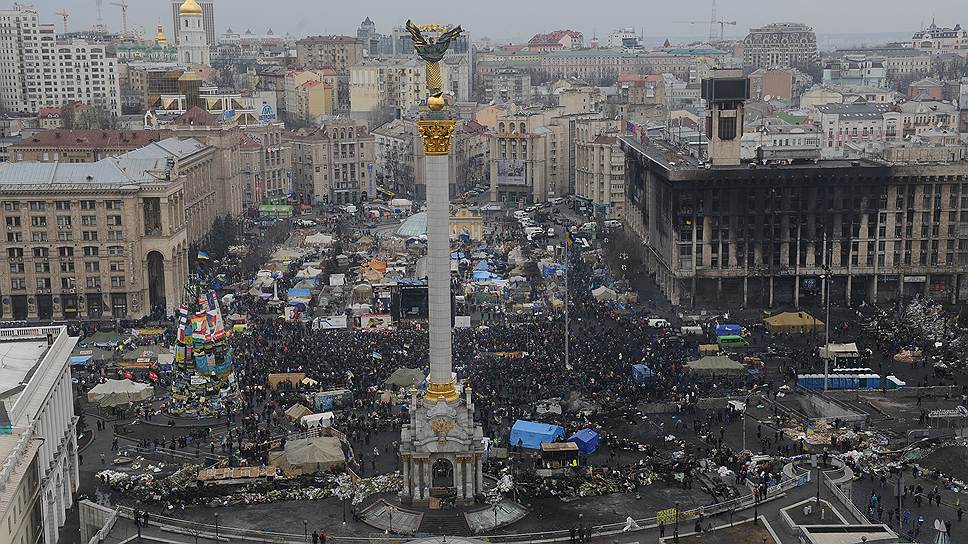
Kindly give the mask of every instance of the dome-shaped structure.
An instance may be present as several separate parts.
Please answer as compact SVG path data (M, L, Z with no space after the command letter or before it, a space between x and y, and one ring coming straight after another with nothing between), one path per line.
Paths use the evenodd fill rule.
M181 5L179 9L180 15L202 15L202 9L196 0L185 0Z
M412 215L403 221L396 231L397 235L406 238L423 236L426 235L427 225L427 217L425 212L420 212Z
M167 46L167 39L164 33L163 26L159 23L157 26L157 30L155 39L155 43L162 48Z

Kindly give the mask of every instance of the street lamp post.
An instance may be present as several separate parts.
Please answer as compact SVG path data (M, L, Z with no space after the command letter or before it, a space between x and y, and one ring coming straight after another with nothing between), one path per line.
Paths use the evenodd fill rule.
M219 513L215 511L214 516L215 526L216 540L218 540L220 536L219 533Z
M758 523L758 506L760 494L759 491L759 483L754 488L754 514L753 523L754 525Z
M308 521L304 519L303 521L304 527L304 541L308 543Z
M677 543L679 542L679 503L677 500L674 505L675 507L675 517L674 528L673 541Z

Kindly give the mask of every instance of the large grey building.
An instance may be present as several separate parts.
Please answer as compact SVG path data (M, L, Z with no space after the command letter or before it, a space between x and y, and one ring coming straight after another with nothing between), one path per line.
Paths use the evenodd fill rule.
M205 31L208 45L213 45L218 43L214 16L214 0L197 0L197 3L201 6L203 14L203 27ZM179 43L180 25L180 7L184 2L184 0L171 0L171 5L174 34L174 44Z
M752 28L743 43L745 64L760 68L786 67L797 66L818 62L818 56L816 35L811 27L798 23L772 23L760 28Z
M953 303L968 299L968 164L965 160L929 163L870 160L800 160L794 156L757 164L715 155L732 152L732 146L716 140L738 138L742 131L741 110L718 109L712 114L721 118L719 125L706 123L712 157L698 158L656 137L622 137L619 142L626 155L626 222L639 239L641 262L674 304L733 303L756 307L820 304L827 291L821 276L830 270L832 301L879 302L917 294ZM735 128L722 124L723 119L736 118Z

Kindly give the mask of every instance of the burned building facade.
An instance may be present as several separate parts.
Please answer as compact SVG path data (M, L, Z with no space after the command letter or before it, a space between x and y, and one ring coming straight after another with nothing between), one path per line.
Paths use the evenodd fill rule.
M724 161L701 161L659 140L629 136L619 140L626 157L626 222L642 242L644 265L673 303L699 305L714 302L755 307L816 305L824 302L828 284L823 279L829 269L831 299L834 303L887 302L902 296L922 295L953 304L968 299L968 161L925 164L903 164L869 160L785 161L728 164ZM715 132L710 137L710 153L717 148Z

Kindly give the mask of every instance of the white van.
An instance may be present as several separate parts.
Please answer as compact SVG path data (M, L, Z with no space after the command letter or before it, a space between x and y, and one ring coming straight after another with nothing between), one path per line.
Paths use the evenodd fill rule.
M529 226L524 229L525 234L529 239L538 236L543 236L545 232L544 228L535 226Z
M647 322L649 327L656 328L665 328L670 326L670 324L667 320L660 318L650 318Z
M624 227L620 220L604 220L604 226L609 229L616 229L620 230Z

